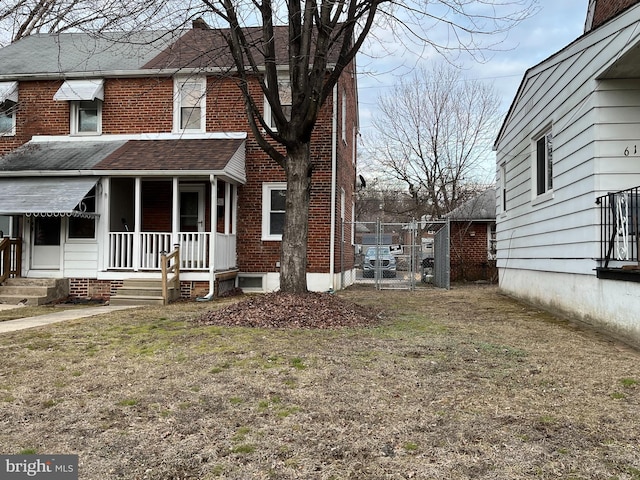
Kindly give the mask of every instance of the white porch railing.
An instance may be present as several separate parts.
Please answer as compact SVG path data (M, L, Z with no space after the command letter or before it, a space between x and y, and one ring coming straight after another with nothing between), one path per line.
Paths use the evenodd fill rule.
M178 243L180 248L181 270L190 270L205 271L210 268L210 257L209 253L211 232L178 232L177 237L177 242L173 241L173 234L156 232L152 233L118 232L110 232L109 236L108 257L108 268L115 270L161 270L161 253L172 251L172 244ZM215 270L223 270L236 267L236 235L228 235L216 233Z
M236 267L237 264L236 259L236 235L216 233L215 250L215 265L217 270L224 270Z

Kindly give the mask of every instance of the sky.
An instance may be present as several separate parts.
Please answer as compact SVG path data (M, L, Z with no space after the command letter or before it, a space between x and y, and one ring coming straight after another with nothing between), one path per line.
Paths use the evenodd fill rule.
M491 52L486 62L480 63L470 58L461 58L455 62L462 65L462 75L468 79L476 79L493 84L501 100L501 110L505 115L515 95L526 70L542 61L561 49L583 34L589 0L537 0L538 12L512 29L500 47L500 51ZM372 134L371 118L376 115L377 97L389 91L402 75L410 74L412 66L416 62L428 65L434 59L424 58L409 62L403 61L401 55L391 54L373 59L361 55L358 59L359 76L358 81L361 134L365 143L368 135Z

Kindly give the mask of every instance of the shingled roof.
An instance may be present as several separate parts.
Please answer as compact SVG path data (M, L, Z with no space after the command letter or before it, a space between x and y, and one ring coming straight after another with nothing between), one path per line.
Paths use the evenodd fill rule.
M148 139L140 140L132 139L94 141L76 140L31 141L0 158L0 172L12 172L27 177L42 173L82 172L81 175L103 175L138 171L153 172L153 175L171 175L177 172L181 174L224 174L241 182L245 182L245 162L244 138L230 138L168 139Z
M194 28L187 30L96 34L84 33L39 34L26 37L0 50L0 79L15 79L21 77L67 77L71 76L100 77L107 72L111 75L121 74L125 72L133 73L137 70L165 70L177 72L183 69L233 69L235 64L230 54L226 37L229 29L212 29ZM279 65L288 65L289 32L287 26L278 26L274 28L276 51L276 60ZM254 46L253 53L259 65L264 62L261 57L262 27L247 27L244 34ZM338 48L334 48L328 63L337 61Z
M110 71L127 71L140 69L158 55L179 38L185 31L156 31L150 32L115 33L96 35L85 33L37 34L22 39L0 50L0 78L15 78L19 76L67 76L74 73L96 73Z

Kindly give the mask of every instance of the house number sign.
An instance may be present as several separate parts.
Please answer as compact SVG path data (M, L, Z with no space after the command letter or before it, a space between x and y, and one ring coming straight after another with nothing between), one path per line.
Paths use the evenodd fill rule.
M624 151L624 155L627 156L631 155L629 154L636 155L637 153L637 145L634 145L633 148L633 152L630 151L630 147L627 146Z

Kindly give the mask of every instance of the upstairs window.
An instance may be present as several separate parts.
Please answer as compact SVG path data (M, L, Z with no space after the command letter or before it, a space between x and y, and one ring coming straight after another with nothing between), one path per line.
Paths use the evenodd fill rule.
M71 123L70 128L71 134L101 134L102 101L98 100L86 101L73 101L70 105L70 111Z
M205 117L206 107L206 78L175 79L174 126L176 131L185 132L191 131L198 132L204 132L206 119Z
M291 120L292 102L292 94L290 82L288 77L280 77L278 80L278 91L283 112L287 120ZM273 130L277 130L274 116L271 107L265 97L265 121Z
M18 86L17 82L0 82L0 136L10 136L15 135L17 105L18 97Z
M549 192L553 189L553 138L551 130L549 130L535 141L535 167L534 176L535 180L536 194L539 195Z
M93 79L91 80L66 80L54 96L54 100L63 101L69 101L70 105L70 133L73 135L83 135L100 134L102 131L102 103L104 96L103 79Z

